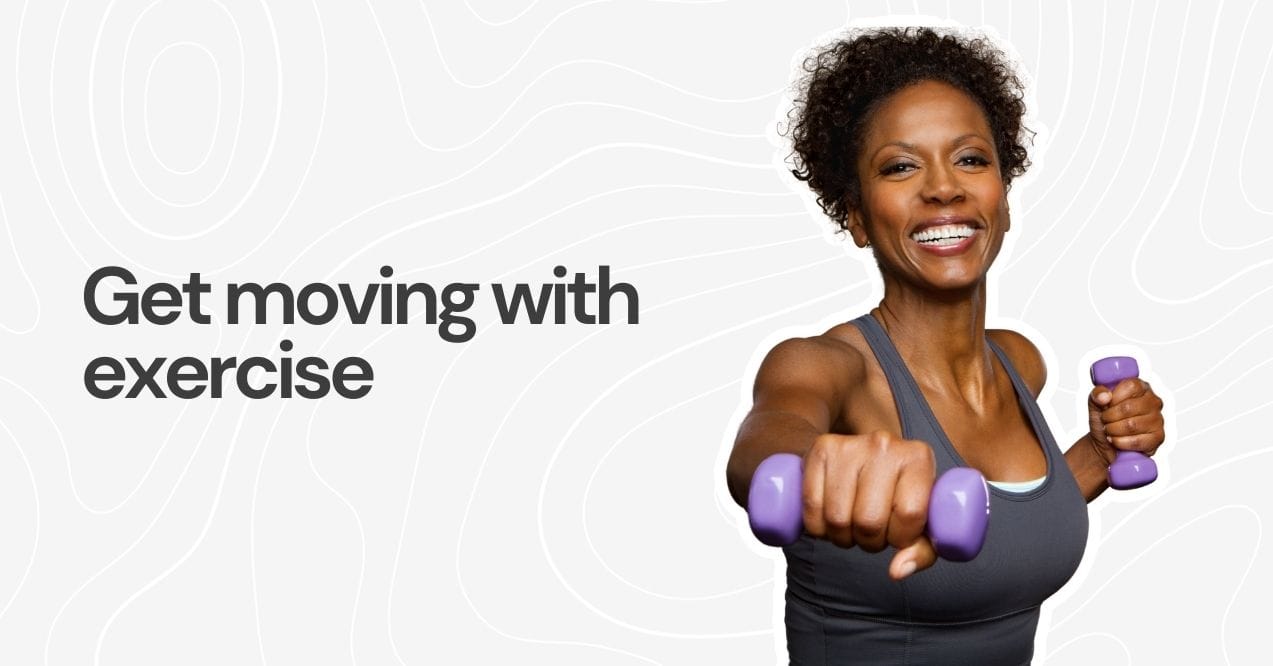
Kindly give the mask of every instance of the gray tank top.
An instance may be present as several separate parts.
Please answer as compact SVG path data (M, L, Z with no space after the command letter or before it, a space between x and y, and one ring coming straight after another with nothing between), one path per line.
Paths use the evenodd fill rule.
M1013 665L1030 663L1040 604L1070 579L1083 555L1088 527L1086 504L1034 399L1002 350L987 338L987 343L1009 376L1022 409L1046 455L1047 476L1039 488L1020 494L991 487L991 518L984 548L974 561L954 564L943 560L899 583L886 575L894 548L873 554L805 536L785 549L788 583L786 613L788 648L792 664L957 664ZM935 455L938 474L952 467L966 465L954 449L886 332L872 316L866 315L851 322L861 330L884 371L895 399L903 437L928 442Z

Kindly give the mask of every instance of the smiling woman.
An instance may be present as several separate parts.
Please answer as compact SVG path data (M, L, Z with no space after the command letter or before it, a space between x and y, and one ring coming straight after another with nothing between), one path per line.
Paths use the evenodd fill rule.
M1106 464L1120 448L1152 454L1163 441L1162 403L1147 383L1135 378L1092 390L1088 402L1091 431L1062 454L1035 401L1047 378L1042 356L1031 342L1014 331L985 329L987 275L1010 228L1007 188L1027 167L1022 86L1001 52L986 40L922 29L888 29L853 34L808 58L796 108L790 113L796 177L809 183L825 213L861 247L871 248L883 281L885 296L874 311L812 337L783 341L767 355L756 376L753 407L742 424L726 470L732 497L745 508L750 481L761 461L778 452L802 456L803 535L787 547L786 629L789 653L794 664L1028 664L1041 604L1071 578L1082 556L1088 528L1085 504L1107 488ZM930 490L938 474L955 467L973 467L990 481L990 527L981 553L971 562L941 562L925 528Z

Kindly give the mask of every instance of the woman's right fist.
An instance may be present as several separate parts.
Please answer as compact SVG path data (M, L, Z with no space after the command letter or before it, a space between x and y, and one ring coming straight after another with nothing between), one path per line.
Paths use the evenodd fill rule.
M841 547L858 547L869 552L878 552L890 545L898 549L890 565L890 576L898 580L935 563L938 554L924 533L931 490L935 481L936 467L931 448L925 442L904 439L883 431L860 435L821 434L804 457L803 492L803 519L805 531L812 536L826 539Z

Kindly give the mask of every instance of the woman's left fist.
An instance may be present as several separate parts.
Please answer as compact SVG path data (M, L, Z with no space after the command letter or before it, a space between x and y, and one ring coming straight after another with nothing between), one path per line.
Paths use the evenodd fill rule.
M1112 391L1102 386L1093 387L1088 400L1090 434L1097 447L1111 460L1118 451L1136 451L1152 457L1165 438L1162 399L1155 393L1149 383L1139 378L1128 378L1118 383Z

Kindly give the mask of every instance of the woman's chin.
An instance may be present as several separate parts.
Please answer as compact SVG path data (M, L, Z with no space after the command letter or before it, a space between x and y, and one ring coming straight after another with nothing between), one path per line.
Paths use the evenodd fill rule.
M933 275L921 275L910 281L912 285L920 289L944 300L961 297L978 292L985 286L985 273L978 271L960 271Z

